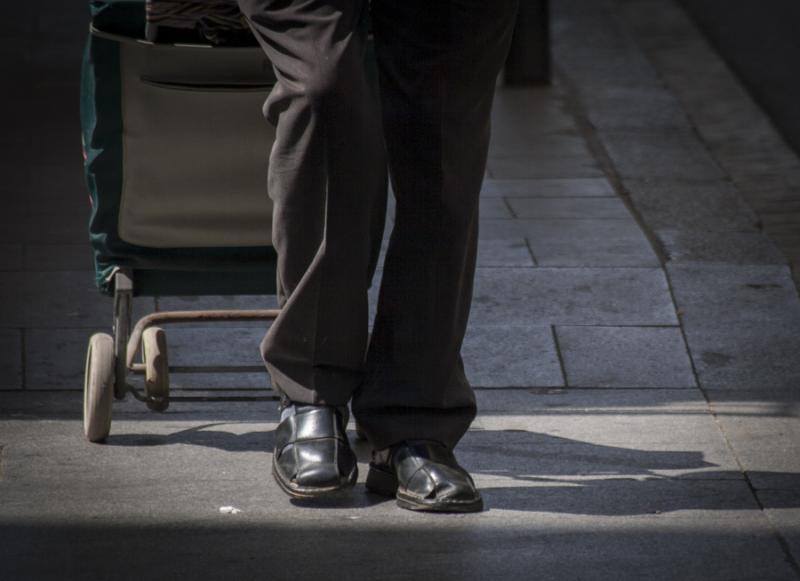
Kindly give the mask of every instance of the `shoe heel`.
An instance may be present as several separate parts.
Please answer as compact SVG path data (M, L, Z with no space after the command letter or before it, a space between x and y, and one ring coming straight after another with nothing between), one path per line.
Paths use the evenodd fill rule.
M389 497L395 497L398 487L398 482L394 474L370 466L365 483L366 488L371 492L383 495Z

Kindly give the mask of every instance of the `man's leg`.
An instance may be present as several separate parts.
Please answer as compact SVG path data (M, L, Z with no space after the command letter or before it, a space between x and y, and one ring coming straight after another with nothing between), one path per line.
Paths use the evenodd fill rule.
M278 83L263 108L267 118L278 127L270 159L269 194L274 203L273 242L278 254L278 287L282 311L262 342L261 351L275 385L295 403L345 405L361 379L367 339L367 288L377 259L384 220L386 197L385 155L377 102L365 78L364 55L366 43L366 0L239 0L239 5L275 69Z
M355 395L353 408L360 425L377 450L404 440L435 440L452 450L475 416L475 398L463 370L460 350L470 309L477 243L479 194L485 169L490 131L490 114L496 78L508 52L518 0L373 0L372 12L379 68L383 118L393 187L397 202L396 218L384 267L378 310L367 357L365 382Z
M274 434L273 475L283 490L293 497L310 498L351 487L357 479L357 462L346 437L345 407L362 377L367 337L367 289L378 257L386 204L386 168L377 101L366 81L364 61L368 0L238 0L241 8L276 71L278 82L263 108L267 119L278 127L270 158L269 194L274 203L273 242L278 255L278 296L282 311L262 341L260 350L275 385L288 399L281 409L281 420Z

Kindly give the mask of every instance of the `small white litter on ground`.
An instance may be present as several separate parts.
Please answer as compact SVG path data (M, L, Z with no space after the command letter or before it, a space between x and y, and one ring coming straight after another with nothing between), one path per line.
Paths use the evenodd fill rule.
M223 506L219 508L219 512L223 514L237 514L241 512L242 512L242 510L233 506Z

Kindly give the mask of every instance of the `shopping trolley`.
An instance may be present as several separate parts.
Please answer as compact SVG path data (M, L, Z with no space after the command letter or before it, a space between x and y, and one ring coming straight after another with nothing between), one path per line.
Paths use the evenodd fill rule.
M272 66L256 43L242 46L216 46L183 37L179 43L156 39L152 21L146 25L145 1L95 0L90 3L92 19L81 72L81 119L86 178L91 204L89 235L94 254L96 281L100 292L113 296L113 333L96 333L89 339L84 380L84 433L91 442L103 441L110 432L113 400L130 394L156 412L166 410L170 402L169 372L204 370L194 367L173 368L168 362L165 324L197 321L272 320L280 313L277 309L150 312L132 325L133 296L274 294L276 255L271 245L272 206L266 190L268 155L275 135L261 115L261 106L275 82ZM144 374L143 390L128 382L129 374ZM224 371L254 371L250 368L231 368Z

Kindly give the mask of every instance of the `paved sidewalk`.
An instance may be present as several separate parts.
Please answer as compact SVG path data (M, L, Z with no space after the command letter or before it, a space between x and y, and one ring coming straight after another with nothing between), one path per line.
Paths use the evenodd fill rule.
M106 445L89 445L81 437L80 413L84 349L92 331L109 329L111 305L94 290L85 229L86 204L76 153L75 107L65 106L34 121L49 138L23 162L1 166L8 177L0 224L0 471L0 579L268 578L273 579L648 579L661 580L800 579L800 301L784 256L757 226L757 218L723 164L638 39L645 15L669 18L674 42L702 49L704 42L670 1L553 1L556 83L548 88L497 89L491 156L481 206L479 268L464 358L479 399L480 415L457 451L484 493L488 511L473 515L412 514L364 491L368 446L355 440L362 475L353 494L318 506L289 501L270 478L271 433L278 420L266 374L175 376L176 396L238 396L250 401L175 402L165 414L153 414L135 401L116 402L111 436ZM167 330L172 364L257 364L261 325L185 326ZM76 35L54 40L47 52L31 41L28 60L70 72L30 82L13 103L40 107L48 90L72 98ZM261 297L137 300L137 311L208 306L264 307L274 301ZM22 122L0 140L3 151L17 151L13 137L32 133ZM238 515L219 512L228 505L242 509Z

